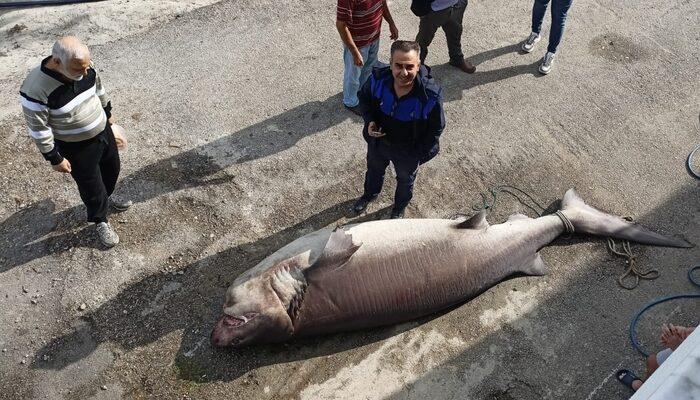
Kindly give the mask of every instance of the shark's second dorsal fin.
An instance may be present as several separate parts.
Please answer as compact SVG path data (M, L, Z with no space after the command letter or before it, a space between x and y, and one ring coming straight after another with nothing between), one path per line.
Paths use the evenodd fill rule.
M508 217L507 221L529 220L533 219L532 218L523 214L519 213L514 213Z
M347 262L350 258L359 248L362 244L353 244L352 235L347 233L342 228L338 228L331 233L331 234L322 253L313 265L309 268L309 272L327 268L338 268Z
M463 229L485 229L489 227L489 224L486 219L487 212L486 210L482 210L468 219L459 223L456 228Z

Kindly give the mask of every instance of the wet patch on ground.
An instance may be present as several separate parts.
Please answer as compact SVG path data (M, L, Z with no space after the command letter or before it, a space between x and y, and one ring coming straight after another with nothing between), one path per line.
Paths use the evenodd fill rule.
M613 62L622 63L630 63L643 60L649 57L650 53L648 50L638 43L636 43L631 39L616 33L606 33L595 37L589 43L589 52L594 55Z

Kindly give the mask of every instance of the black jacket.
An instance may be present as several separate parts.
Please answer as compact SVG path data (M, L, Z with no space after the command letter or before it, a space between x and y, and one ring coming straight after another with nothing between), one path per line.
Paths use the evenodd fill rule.
M433 0L412 0L410 8L414 15L421 17L426 15L432 11L432 6Z
M382 66L374 69L371 76L363 86L358 95L363 113L364 123L363 136L370 145L373 140L383 140L391 145L409 150L423 163L433 158L439 151L439 138L445 126L444 114L442 104L442 89L434 80L430 74L430 67L421 66L412 91L398 100L393 88L394 81L390 67ZM379 138L370 137L367 132L367 127L370 121L375 121L386 136Z

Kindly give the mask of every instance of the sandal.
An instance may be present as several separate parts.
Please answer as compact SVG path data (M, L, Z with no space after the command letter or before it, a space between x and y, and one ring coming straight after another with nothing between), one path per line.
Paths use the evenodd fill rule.
M638 377L632 372L626 369L620 369L616 374L617 380L630 389L635 390L632 385L632 384L636 379L643 383L644 381Z

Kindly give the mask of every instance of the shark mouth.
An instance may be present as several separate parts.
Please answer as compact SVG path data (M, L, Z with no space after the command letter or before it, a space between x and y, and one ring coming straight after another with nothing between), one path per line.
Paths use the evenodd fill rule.
M256 317L257 317L258 313L247 313L243 315L233 316L226 314L224 314L223 318L223 322L225 326L230 327L237 327L245 324Z

